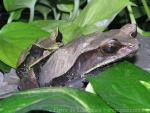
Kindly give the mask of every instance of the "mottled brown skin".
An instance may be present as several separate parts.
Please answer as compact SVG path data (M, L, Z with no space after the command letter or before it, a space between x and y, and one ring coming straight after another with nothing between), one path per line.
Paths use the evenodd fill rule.
M31 48L26 52L22 54L20 58L18 64L19 66L17 67L16 72L20 80L18 87L19 90L23 90L35 88L39 87L38 78L38 74L40 70L40 68L46 60L56 49L52 48L55 46L58 46L58 49L61 45L62 47L62 39L61 32L60 34L58 30L53 33L52 34L50 38L44 39L40 41L35 44L33 44ZM45 56L45 52L47 53ZM34 64L36 65L33 65Z
M37 59L43 55L43 49L42 49L38 47L33 45L30 50L30 52L26 57L24 61L19 65L16 71L17 74L20 79L20 81L18 87L19 90L23 90L35 88L39 87L37 79L37 77L34 72L33 68L29 68L30 65Z
M75 79L84 78L85 74L97 68L119 60L120 59L125 58L123 57L133 56L138 49L138 42L136 38L136 26L133 24L127 24L120 29L108 31L109 32L101 33L97 32L89 35L81 37L75 40L61 48L56 51L48 60L44 65L41 70L41 72L39 78L39 82L40 86L44 86L47 84L54 86L63 86L68 85L69 87L68 83Z

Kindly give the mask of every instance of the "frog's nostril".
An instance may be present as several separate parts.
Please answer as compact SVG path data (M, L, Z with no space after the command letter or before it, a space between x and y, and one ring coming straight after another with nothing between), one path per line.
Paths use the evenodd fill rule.
M132 33L129 35L134 38L137 36L137 31L136 31Z

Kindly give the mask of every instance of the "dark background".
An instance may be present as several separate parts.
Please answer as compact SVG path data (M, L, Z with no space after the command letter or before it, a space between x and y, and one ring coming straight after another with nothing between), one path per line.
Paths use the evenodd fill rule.
M3 4L3 0L0 0L0 28L3 28L1 27L7 23L8 16L9 16L5 9L4 8Z

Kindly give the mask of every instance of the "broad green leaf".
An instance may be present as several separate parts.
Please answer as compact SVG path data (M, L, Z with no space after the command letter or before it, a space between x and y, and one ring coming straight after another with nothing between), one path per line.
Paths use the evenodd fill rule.
M92 26L88 25L90 26L80 27L75 24L71 22L68 22L68 23L60 25L59 28L63 35L63 39L64 43L67 43L75 39L76 38L81 37L79 36L87 35L94 32L102 30L98 27L96 26Z
M46 31L51 33L54 29L58 27L60 31L63 35L63 39L64 43L66 43L72 40L73 40L74 36L76 38L78 36L79 36L83 35L87 30L88 32L88 27L92 30L89 32L91 32L96 29L92 29L92 26L91 29L89 25L87 28L83 29L83 30L75 25L75 23L73 26L72 22L68 22L61 20L46 20L42 21L44 20L40 20L38 21L31 22L31 24L40 28ZM84 33L82 33L83 31Z
M65 43L67 43L71 41L79 36L83 35L82 34L81 29L80 31L81 28L77 26L78 25L71 23L73 22L69 22L60 26L59 27L59 28L63 35L63 39Z
M64 25L60 26L61 31L63 34L65 43L67 43L78 37L82 35L86 35L96 31L103 31L112 20L116 14L120 12L125 6L129 4L129 0L91 0L87 6L83 10L75 20L75 21L69 23ZM112 4L107 4L110 3Z
M108 106L97 96L91 93L90 93L75 89L57 88L45 88L43 89L37 89L29 91L17 93L15 95L0 101L0 112L3 113L26 113L31 110L38 110L51 111L59 113L101 113L99 112L106 113L116 113Z
M71 22L67 22L62 20L38 20L40 21L36 21L29 23L40 28L46 31L51 33L54 29L58 27L60 31L63 35L63 39L64 43L67 43L75 38L76 38L82 35L86 35L90 33L92 33L96 31L100 31L100 30L98 27L94 26L88 26L81 28Z
M149 113L150 111L150 84L149 86L150 80L150 73L147 72L127 62L121 62L123 63L113 65L113 67L102 73L97 76L98 77L92 78L88 78L90 81L96 93L102 97L104 101L106 101L108 105L109 105L116 110L122 113L131 113L132 111L135 113Z
M78 26L84 27L88 25L95 25L101 21L105 20L106 19L110 19L112 18L118 13L125 7L129 4L129 0L91 0L84 10L82 11L75 21L76 24L78 24ZM99 26L102 27L104 26Z
M96 0L92 0L83 11L72 24L72 22L65 23L58 21L53 24L55 26L57 22L60 23L58 22L62 23L58 25L59 28L63 35L63 39L65 43L67 43L78 37L82 35L86 35L96 31L102 31L104 28L96 26L96 22L98 26L99 25L99 21L103 22L102 23L102 27L103 26L107 27L104 25L110 23L111 20L106 21L108 20L102 21L102 20L111 18L115 15L129 3L129 1L127 0L120 0L122 1L115 0L111 0L112 4L114 4L110 6L108 3L110 2L110 0L104 0L106 1L101 0L97 1ZM48 28L49 28L52 23L51 21L49 24L48 20L45 25L47 26L43 29L50 31ZM85 24L85 21L87 18L88 20L87 24ZM108 9L110 8L110 10L107 10L106 7L110 7ZM99 16L100 13L103 16ZM109 17L110 18L105 18L105 17ZM43 24L41 21L40 24L41 22L43 26ZM89 15L89 20L88 18ZM37 23L39 23L38 21ZM84 25L83 27L83 23ZM102 4L104 5L101 5ZM95 10L96 9L98 10Z
M0 34L0 60L7 64L7 65L11 66L15 68L19 57L22 51L24 50L32 44L32 43L41 38L48 37L49 35L50 34L46 32L37 27L30 24L23 23L19 22L8 24L1 29Z
M62 25L63 23L64 25L68 22L60 20L39 20L37 21L36 21L29 23L40 28L43 29L43 30L51 33L54 29Z
M3 0L4 4L5 7L7 11L12 11L23 8L30 8L34 6L37 0Z

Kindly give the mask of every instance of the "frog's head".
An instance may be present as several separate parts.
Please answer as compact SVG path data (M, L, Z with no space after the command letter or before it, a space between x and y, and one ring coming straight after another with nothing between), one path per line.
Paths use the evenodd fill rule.
M137 33L136 29L136 25L134 24L128 24L124 26L115 34L116 35L110 37L101 43L101 47L102 53L108 55L108 56L112 55L111 56L115 55L115 56L120 58L124 56L131 56L138 50L139 46L138 40L136 38Z
M98 67L102 67L111 63L119 60L126 57L130 57L134 56L137 51L139 47L139 43L137 39L136 38L137 31L136 30L136 25L134 24L127 24L120 29L115 31L115 30L110 31L105 33L105 38L101 43L99 49L101 54L99 58L101 58L101 61L93 68L87 71L89 72L94 69Z

